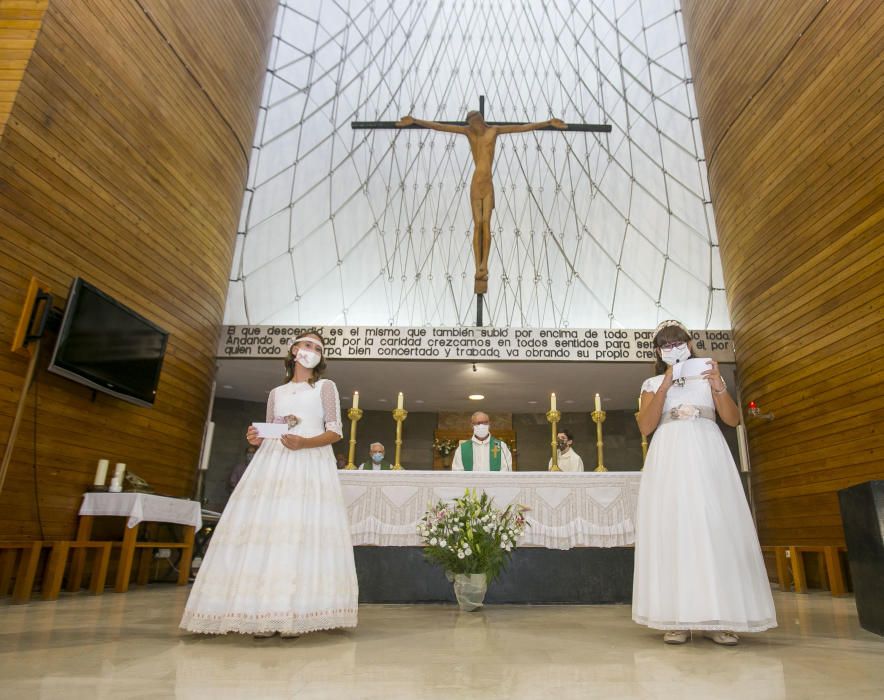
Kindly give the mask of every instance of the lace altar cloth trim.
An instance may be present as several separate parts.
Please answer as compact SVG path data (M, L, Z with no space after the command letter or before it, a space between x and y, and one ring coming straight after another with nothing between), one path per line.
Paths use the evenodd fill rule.
M530 525L519 542L519 546L537 546L552 549L569 549L575 547L614 547L632 545L635 540L635 515L641 472L576 473L522 472L501 473L475 472L406 471L340 471L339 476L350 521L351 538L354 545L397 546L418 546L422 544L416 530L419 521L430 503L461 496L468 487L487 492L501 509L511 504L527 506L525 515Z

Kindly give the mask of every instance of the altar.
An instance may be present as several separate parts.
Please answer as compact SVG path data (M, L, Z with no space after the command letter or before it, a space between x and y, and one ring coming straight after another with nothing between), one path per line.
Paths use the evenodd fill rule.
M424 561L417 525L429 503L461 496L467 488L484 491L493 497L498 508L514 504L524 508L528 526L506 572L488 588L487 603L597 603L628 602L631 598L635 515L641 472L565 473L537 472L454 472L404 471L340 471L339 476L350 522L362 603L445 602L454 601L451 586L440 569Z

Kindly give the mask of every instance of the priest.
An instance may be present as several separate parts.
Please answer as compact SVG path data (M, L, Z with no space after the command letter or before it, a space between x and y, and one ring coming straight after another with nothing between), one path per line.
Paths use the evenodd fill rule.
M370 470L374 471L387 470L391 470L391 464L385 460L385 448L383 444L379 442L375 442L370 445L370 461L363 462L358 468L360 470Z
M473 433L471 439L463 441L457 448L451 467L452 471L512 471L512 456L507 444L490 434L490 418L485 412L475 412L471 418Z

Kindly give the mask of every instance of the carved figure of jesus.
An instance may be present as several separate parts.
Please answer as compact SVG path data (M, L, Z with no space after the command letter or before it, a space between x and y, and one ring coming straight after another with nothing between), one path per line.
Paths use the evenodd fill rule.
M447 124L417 119L409 114L396 123L396 127L407 127L415 124L425 128L464 135L468 138L475 167L470 189L470 198L474 227L473 248L476 266L475 279L475 294L487 293L488 277L488 260L491 244L491 216L495 205L492 172L497 135L525 132L552 127L566 130L567 124L559 119L551 119L543 122L493 126L486 123L482 114L477 111L469 111L466 116L465 126Z

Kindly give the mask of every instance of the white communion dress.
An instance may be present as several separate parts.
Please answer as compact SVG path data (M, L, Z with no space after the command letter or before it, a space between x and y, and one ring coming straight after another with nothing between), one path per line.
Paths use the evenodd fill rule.
M776 626L775 608L757 535L735 463L723 435L714 420L714 404L708 380L688 378L682 386L672 385L667 394L661 419L650 444L641 481L638 504L632 615L635 622L659 630L695 630L759 632ZM641 391L655 393L663 382L663 374L646 380Z
M214 634L233 632L252 634L270 632L297 634L326 629L357 626L358 587L349 524L331 446L290 450L277 439L265 439L236 487L213 534L211 543L194 583L180 626L192 632ZM291 432L308 438L331 430L341 435L340 404L335 384L320 378L313 387L306 383L291 383L275 388L268 397L267 422L286 422L286 416L296 416L300 420Z

